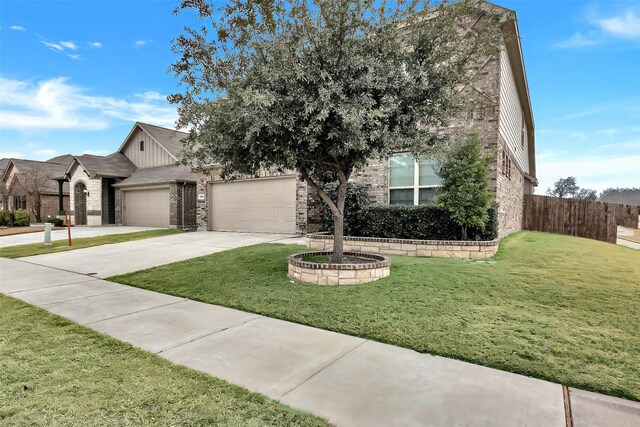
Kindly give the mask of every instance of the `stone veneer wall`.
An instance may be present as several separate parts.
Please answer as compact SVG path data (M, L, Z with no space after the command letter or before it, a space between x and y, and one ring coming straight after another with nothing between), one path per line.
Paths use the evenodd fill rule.
M303 260L303 256L312 255L329 255L330 252L321 252L307 253L291 255L288 259L288 276L296 282L301 283L321 285L356 285L371 282L389 276L390 272L391 261L388 257L376 255L370 255L371 259L371 263L337 264L309 262ZM363 255L353 252L345 252L345 255Z
M188 184L184 185L184 224L183 221L183 183L172 183L169 187L170 217L170 227L175 228L197 228L197 203L196 184Z
M102 224L102 178L90 179L82 169L78 167L73 174L69 182L70 202L70 209L71 221L75 226L75 186L77 182L82 181L84 182L89 193L86 199L87 221L86 225L95 226Z
M391 239L383 238L356 237L349 236L344 239L344 251L386 255L396 255L420 257L431 257L473 259L483 259L493 257L499 248L499 240L487 241L449 241L427 240ZM326 251L331 251L333 247L333 236L322 234L309 234L307 238L307 246L313 250Z
M499 234L501 237L513 232L522 230L523 222L524 194L529 192L529 182L524 176L518 167L514 158L507 146L504 140L500 137L499 150L505 150L507 154L511 159L511 168L510 177L502 173L507 167L502 161L498 166L496 200L499 205L498 215L499 225Z

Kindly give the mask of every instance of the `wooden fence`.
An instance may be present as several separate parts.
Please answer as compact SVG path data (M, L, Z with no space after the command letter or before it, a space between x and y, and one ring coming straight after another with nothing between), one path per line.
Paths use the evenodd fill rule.
M588 238L612 243L616 243L617 225L633 228L637 228L640 214L640 207L627 205L599 202L587 200L578 200L536 195L525 195L524 206L524 229L529 230L549 232Z

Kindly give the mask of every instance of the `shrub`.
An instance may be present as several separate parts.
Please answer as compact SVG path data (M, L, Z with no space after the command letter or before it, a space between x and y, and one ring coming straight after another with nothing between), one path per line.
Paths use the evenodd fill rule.
M484 228L488 221L488 211L491 206L492 195L489 189L489 166L492 159L482 151L483 142L477 135L472 134L455 141L446 154L444 161L439 169L438 174L442 179L442 186L438 188L436 200L438 206L449 212L449 217L460 227L462 239L469 239L468 232L470 228Z
M344 235L360 235L360 225L362 224L361 217L365 208L371 204L370 200L365 188L360 184L353 182L348 182L345 204L344 225ZM323 217L324 229L332 233L334 228L333 216L329 208L324 203ZM337 183L326 184L324 189L335 203L337 200Z
M64 221L60 218L56 217L51 217L46 221L52 224L56 227L60 227L64 225Z
M448 211L439 207L427 205L414 206L410 205L370 205L363 210L360 220L360 230L359 236L370 237L425 240L462 240L462 231L458 223L452 220ZM472 227L467 230L467 240L494 240L497 236L497 205L494 204L489 210L488 216L489 220L484 228Z
M8 226L12 224L13 220L11 212L3 210L4 211L0 211L0 226Z
M16 210L14 213L14 218L13 225L16 226L28 226L30 223L30 215L28 211L26 210Z

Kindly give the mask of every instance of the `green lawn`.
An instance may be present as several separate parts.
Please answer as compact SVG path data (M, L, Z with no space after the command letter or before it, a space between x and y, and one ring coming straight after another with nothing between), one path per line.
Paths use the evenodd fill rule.
M104 426L180 425L285 426L320 426L327 425L321 419L295 411L265 397L189 369L174 365L163 359L11 298L0 295L0 425L81 425Z
M391 276L373 283L351 287L328 287L295 285L286 277L286 255L302 250L300 246L267 244L229 251L117 277L111 280L157 291L244 310L414 349L418 351L450 357L630 399L640 399L640 252L607 243L544 233L522 232L503 239L498 255L488 261L394 257Z
M68 242L66 239L53 241L53 247L49 248L42 247L42 243L37 243L5 247L0 249L0 257L11 258L15 258L60 252L71 250L103 245L164 236L183 232L181 230L173 229L158 229L138 232L108 235L95 237L77 238L73 238L73 230L72 233L72 247L68 246Z

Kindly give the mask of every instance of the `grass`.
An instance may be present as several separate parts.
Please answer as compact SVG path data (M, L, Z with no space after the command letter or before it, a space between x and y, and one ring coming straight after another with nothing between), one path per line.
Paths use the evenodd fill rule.
M0 400L0 425L57 425L134 426L147 425L318 426L327 425L321 419L296 411L260 395L198 372L171 364L163 359L11 298L0 295Z
M173 234L182 233L182 231L174 229L160 229L137 232L107 235L95 237L75 238L72 237L72 246L68 246L68 242L66 239L53 241L53 247L49 248L42 247L42 243L37 243L11 246L0 248L0 257L9 258L17 258L37 255L54 253L103 245L164 236Z
M457 359L629 399L640 400L640 252L614 245L590 240L542 233L521 232L502 240L498 254L490 261L477 261L431 258L394 257L390 277L366 285L339 287L304 286L292 283L286 276L288 255L301 250L301 246L267 244L238 249L116 277L111 280L160 292L239 309Z

